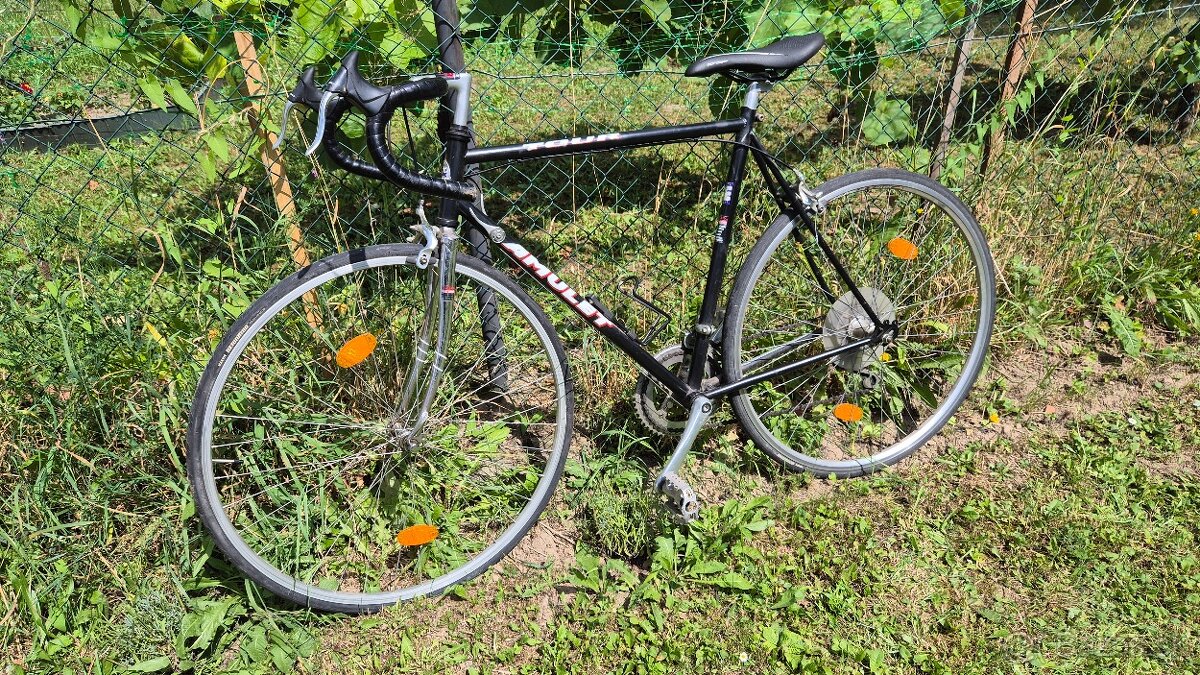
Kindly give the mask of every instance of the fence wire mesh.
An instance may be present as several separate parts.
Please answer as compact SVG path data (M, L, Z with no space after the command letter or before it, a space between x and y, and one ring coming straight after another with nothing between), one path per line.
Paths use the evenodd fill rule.
M1181 332L1200 326L1196 265L1196 143L1192 130L1200 97L1200 48L1196 4L1175 2L1041 3L1032 0L859 2L724 0L515 2L461 3L467 69L474 74L474 127L479 145L702 121L737 110L741 89L722 80L684 78L686 64L709 53L765 44L780 36L822 30L830 39L822 60L805 66L763 100L763 143L816 184L847 171L881 165L936 172L974 207L993 243L1010 320L997 337L1001 343L1023 340L1028 318L1142 322ZM391 79L438 70L434 16L416 0L152 3L75 0L59 4L8 0L0 21L0 278L4 283L0 372L9 438L53 445L60 433L45 417L76 425L79 440L115 456L153 436L179 458L188 397L201 367L224 329L251 300L294 269L298 258L411 237L413 198L301 155L311 122L285 146L286 183L268 178L263 136L278 130L282 99L305 63L330 71L348 49L363 50L371 78ZM697 305L728 147L696 143L493 167L482 172L489 211L581 289L597 291L635 330L646 330L654 316L620 293L634 286L674 318L655 349L678 341ZM576 376L603 411L622 402L634 375L561 313L555 322L582 363ZM775 215L769 197L749 186L730 270ZM410 114L419 167L437 169L436 112L430 105ZM264 70L257 81L243 67L253 61ZM944 139L949 99L958 101ZM392 139L406 147L397 124Z

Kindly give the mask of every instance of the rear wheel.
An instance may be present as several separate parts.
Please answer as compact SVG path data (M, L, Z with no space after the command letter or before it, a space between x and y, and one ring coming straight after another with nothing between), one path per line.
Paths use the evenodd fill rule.
M385 245L334 255L290 276L254 303L231 327L203 373L191 411L188 441L188 471L200 516L224 555L256 583L287 599L322 610L350 612L373 611L402 600L436 594L477 575L508 553L537 520L560 478L570 440L574 396L561 344L540 308L507 277L467 256L458 256L457 276L460 301L449 325L446 365L426 421L415 436L406 426L411 419L399 406L425 312L425 271L416 267L418 246ZM498 386L489 366L502 337L508 386ZM472 295L487 292L494 301L481 306Z
M984 363L994 317L995 296L993 264L983 233L966 207L943 186L923 176L896 170L874 169L839 177L816 189L825 212L815 217L816 225L875 315L883 322L895 322L895 336L747 388L733 398L733 408L743 428L759 447L789 468L826 476L853 477L880 469L906 457L936 434L961 405ZM782 216L770 226L741 267L729 299L724 342L724 373L727 383L858 341L874 332L870 316L807 232L796 232L803 222Z

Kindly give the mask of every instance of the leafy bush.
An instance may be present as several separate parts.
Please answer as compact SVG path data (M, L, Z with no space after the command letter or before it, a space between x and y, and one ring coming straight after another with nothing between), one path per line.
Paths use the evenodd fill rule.
M963 0L712 0L700 3L677 0L581 0L575 3L558 3L547 0L485 0L460 4L464 34L490 40L507 35L514 50L524 36L534 36L536 55L546 63L580 63L590 42L611 50L621 71L632 72L668 55L686 63L708 53L767 43L785 35L821 31L828 37L827 64L847 93L848 106L861 116L866 108L866 84L880 67L880 44L897 49L919 49L964 16ZM351 48L362 49L368 59L403 70L423 67L437 46L430 3L414 0L292 0L271 4L258 0L183 0L169 4L139 0L112 3L112 14L96 11L88 0L70 0L70 24L79 37L101 51L116 53L137 70L168 79L166 88L178 105L192 109L177 93L206 79L218 80L238 55L232 34L237 30L275 36L263 58L294 70L305 63L331 63ZM876 115L899 111L898 107L877 105ZM883 122L904 125L902 116Z

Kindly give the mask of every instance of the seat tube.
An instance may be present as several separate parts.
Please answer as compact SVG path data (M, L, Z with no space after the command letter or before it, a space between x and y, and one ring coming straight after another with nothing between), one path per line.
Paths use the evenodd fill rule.
M763 90L758 83L751 83L741 115L745 125L736 137L736 144L732 153L727 180L722 189L722 201L719 211L703 298L698 320L694 330L695 341L688 378L688 386L698 390L702 385L705 365L713 336L717 328L714 321L721 292L729 245L742 183L745 176L749 151L747 143L752 134L758 99Z

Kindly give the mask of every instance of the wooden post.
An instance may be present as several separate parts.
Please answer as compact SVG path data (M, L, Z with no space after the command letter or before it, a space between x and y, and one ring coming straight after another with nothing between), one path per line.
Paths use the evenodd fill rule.
M986 139L980 173L985 176L993 158L1002 151L1007 123L1004 117L1004 108L1015 94L1028 69L1030 55L1028 45L1033 31L1033 20L1038 4L1038 0L1024 0L1019 19L1014 29L1005 65L1005 79L1002 84L1001 93L996 109L1000 116L998 125Z
M279 151L273 148L277 135L261 124L261 111L258 97L264 89L265 80L257 55L252 34L242 31L235 31L234 36L239 55L239 62L244 74L240 87L242 94L248 98L247 113L251 127L260 140L260 157L268 176L276 206L281 217L287 223L290 249L294 261L299 268L310 264L310 256L304 244L302 233L295 219L296 207L286 169ZM315 329L321 324L316 311L316 295L311 291L304 295L307 322Z
M934 180L938 179L943 168L956 116L957 108L961 100L961 90L973 45L980 8L980 0L976 0L967 6L967 10L970 14L967 25L957 42L954 71L946 95L944 119L939 139L930 169L930 175Z

